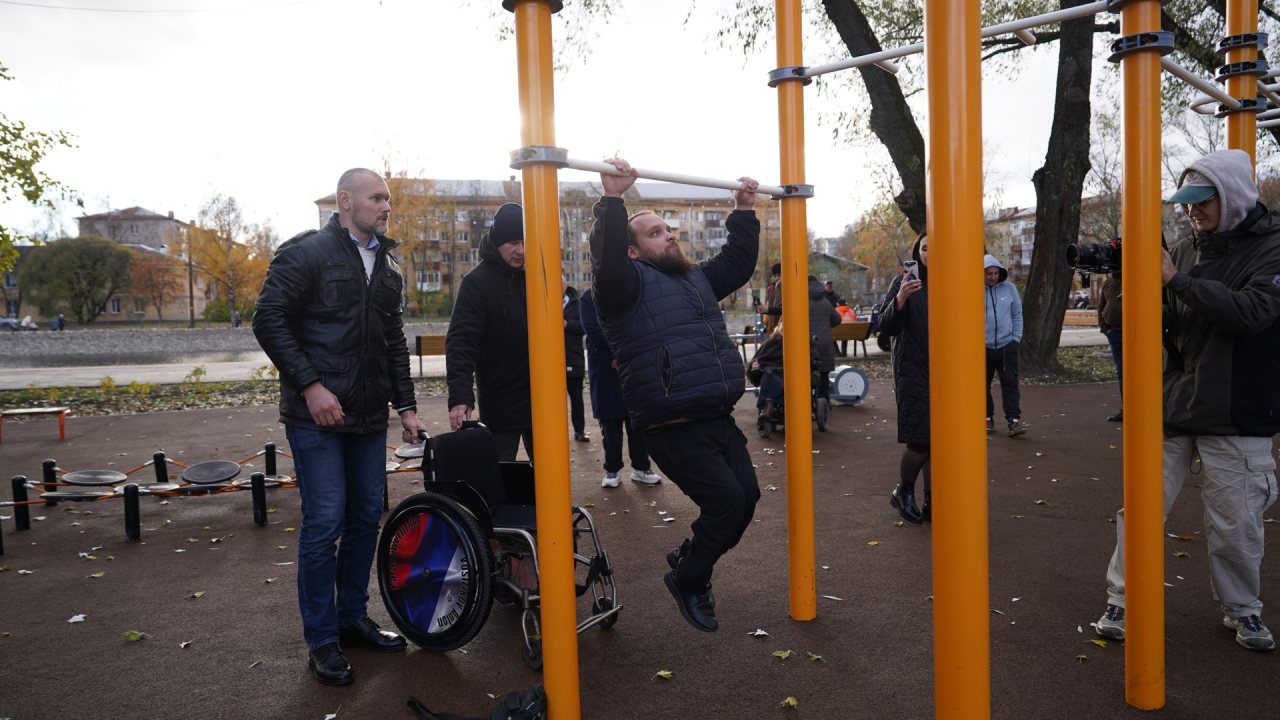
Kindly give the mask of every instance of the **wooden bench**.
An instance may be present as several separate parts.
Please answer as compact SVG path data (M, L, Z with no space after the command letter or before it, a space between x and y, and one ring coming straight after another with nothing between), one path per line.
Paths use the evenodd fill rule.
M419 361L419 376L422 377L423 373L423 356L441 356L445 354L445 335L415 335L416 347L415 353L418 357Z
M857 343L862 343L863 357L868 357L866 345L866 341L870 334L871 322L854 322L850 323L842 323L831 328L833 341L840 343L840 355L848 356L848 344L851 340L855 343L854 350L854 357L857 357Z
M1064 315L1064 326L1097 326L1098 320L1098 314L1096 309L1067 309Z
M70 410L70 407L50 407L48 408L23 408L0 410L0 443L3 442L3 422L6 417L42 415L58 415L59 423L59 440L65 440L65 419Z

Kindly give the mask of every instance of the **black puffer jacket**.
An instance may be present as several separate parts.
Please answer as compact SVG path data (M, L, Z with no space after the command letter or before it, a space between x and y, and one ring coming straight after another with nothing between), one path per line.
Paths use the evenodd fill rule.
M480 420L493 430L507 432L532 427L527 317L526 279L524 271L513 268L504 261L490 235L486 235L480 245L480 264L463 277L446 336L446 366L449 408L462 404L478 407ZM474 379L476 391L471 387Z
M389 253L397 244L388 238L378 237L379 245L371 280L366 280L364 266L353 240L335 215L324 229L301 234L284 243L276 252L259 296L253 322L255 337L279 371L281 385L280 420L289 425L317 429L301 391L318 380L339 399L345 416L343 431L357 433L386 431L389 401L397 411L416 408L407 346L403 332L401 303L403 275Z
M930 445L930 419L927 267L921 262L917 268L923 284L921 290L908 298L902 310L896 307L896 297L903 275L895 278L880 310L879 334L893 337L893 362L895 395L898 408L898 442L916 445ZM919 239L912 248L912 257L919 261Z
M566 286L563 313L565 323L564 328L567 377L580 378L586 374L586 370L584 350L584 328L579 308L580 297L578 291L573 286Z

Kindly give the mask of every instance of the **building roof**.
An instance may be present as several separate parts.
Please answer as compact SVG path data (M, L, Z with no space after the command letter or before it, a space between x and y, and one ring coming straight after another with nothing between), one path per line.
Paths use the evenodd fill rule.
M179 223L170 215L165 215L137 206L119 210L111 210L101 213L80 216L77 220L94 220L98 219L121 220L126 219L149 220L171 220Z
M730 191L718 188L712 188L672 183L646 183L638 182L632 187L642 200L650 202L670 201L675 202L707 202L722 201L733 202L733 196Z

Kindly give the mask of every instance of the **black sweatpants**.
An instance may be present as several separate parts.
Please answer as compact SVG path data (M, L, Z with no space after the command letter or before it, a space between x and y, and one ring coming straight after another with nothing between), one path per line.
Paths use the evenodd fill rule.
M566 375L566 384L570 405L571 424L575 433L581 436L585 431L585 412L583 394L584 380L583 376Z
M988 418L994 418L994 406L991 390L992 380L998 375L1000 383L1003 410L1006 420L1020 419L1020 392L1018 384L1019 372L1019 343L1015 341L1000 348L986 348L986 409Z
M692 524L692 547L676 572L676 584L682 591L695 592L709 585L714 567L719 558L737 544L751 522L760 493L757 479L744 436L729 415L717 418L668 425L649 432L647 437L649 453L667 477L698 505L701 514Z
M645 433L637 433L633 428L628 417L627 419L599 419L604 450L604 470L609 473L618 473L623 466L622 452L623 434L625 430L630 459L633 470L647 471L651 469Z

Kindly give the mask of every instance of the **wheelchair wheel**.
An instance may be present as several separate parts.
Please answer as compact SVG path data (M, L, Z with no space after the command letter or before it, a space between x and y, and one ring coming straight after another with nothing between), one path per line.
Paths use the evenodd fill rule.
M378 543L377 572L382 598L395 625L409 639L422 648L439 652L455 649L467 643L480 631L490 612L493 600L492 559L484 534L474 516L452 498L429 491L412 495L396 507L387 520Z
M601 597L592 602L592 615L599 615L613 609L613 599L606 597ZM598 625L601 629L608 629L614 626L618 620L618 613L614 613L600 622Z
M828 426L830 404L828 399L824 397L817 397L814 403L814 416L817 428L821 432L825 432Z

